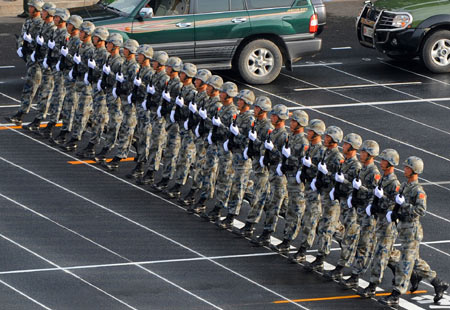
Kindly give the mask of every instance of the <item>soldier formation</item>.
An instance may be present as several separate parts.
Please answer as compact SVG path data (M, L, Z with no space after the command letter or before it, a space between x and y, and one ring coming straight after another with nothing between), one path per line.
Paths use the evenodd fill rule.
M282 104L273 105L268 97L255 95L250 89L241 90L232 82L224 82L221 77L161 51L154 52L151 46L129 39L124 42L121 35L93 25L65 9L57 9L54 4L33 0L29 4L30 17L24 22L16 53L27 62L27 75L19 111L7 119L21 126L23 116L29 113L33 100L37 105L37 113L33 121L24 127L67 151L76 151L83 135L89 136L87 147L77 151L77 156L94 160L110 171L118 170L121 159L127 158L131 147L136 150L135 167L127 176L142 185L148 184L186 206L189 213L195 213L225 229L233 229L234 234L247 237L257 246L270 245L274 251L288 254L293 240L298 237L301 243L297 252L288 256L292 263L304 263L307 270L322 270L333 239L340 243L341 253L335 269L324 273L324 277L338 281L347 288L357 288L360 276L370 269L370 285L358 291L361 296L373 297L387 266L395 273L392 293L379 301L389 305L398 304L400 295L405 293L411 283L410 291L416 291L422 278L428 279L435 288L435 302L439 301L448 287L418 254L423 234L420 219L426 212L426 195L418 180L418 175L423 172L423 161L414 155L404 160L404 174L407 181L401 184L393 170L399 163L399 153L393 149L380 150L377 141L364 140L356 132L345 135L338 126L326 126L322 120L310 118L304 110L291 112ZM276 247L269 243L280 216L285 219L284 240ZM239 215L244 198L251 206L242 229L233 228L233 221ZM317 238L318 254L313 262L306 264L306 252ZM263 233L254 237L255 228L265 212ZM192 186L183 198L181 191L190 175L192 179ZM349 279L343 279L343 267L351 267L352 273ZM114 147L116 152L112 160L107 162L106 157ZM216 205L208 211L205 203L213 199ZM155 174L161 168L162 179L155 183ZM395 239L402 244L398 250L393 248ZM381 174L374 161L377 156L380 161ZM49 123L44 127L40 124L46 117ZM55 126L63 122L57 136ZM342 151L337 147L342 142Z

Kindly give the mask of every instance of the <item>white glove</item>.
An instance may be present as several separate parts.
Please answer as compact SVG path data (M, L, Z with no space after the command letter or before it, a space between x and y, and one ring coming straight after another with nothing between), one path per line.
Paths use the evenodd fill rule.
M261 157L260 155L259 163L262 168L264 168L264 162L263 164L264 159L264 155L262 155Z
M213 144L212 137L212 131L210 131L207 137L208 144L211 145Z
M178 107L183 107L184 105L184 98L179 96L177 96L175 101L176 105L180 106Z
M403 195L397 194L395 200L397 204L402 205L405 201L405 199Z
M296 181L299 185L300 184L302 183L300 178L302 173L302 172L300 169L298 172L297 170L296 177Z
M281 170L282 164L280 163L277 165L276 172L278 176L282 176L283 174Z
M200 117L204 120L207 118L207 111L205 109L201 108L200 107L199 113Z
M97 90L100 91L102 90L101 83L102 85L102 81L100 78L97 83Z
M86 72L84 76L84 83L86 86L90 85L90 83L88 79L88 73Z
M189 127L189 119L187 119L184 123L183 125L185 130L188 130L189 129L188 125Z
M38 35L36 38L37 45L38 43L41 47L44 43L44 39L43 37Z
M147 93L151 93L149 94L154 95L156 91L154 86L153 85L149 86L151 85L147 85Z
M353 188L357 190L359 190L362 184L361 180L359 178L358 180L355 178L352 183Z
M365 210L367 215L370 217L372 214L371 215L371 210L372 204L369 204L366 208Z
M115 100L116 99L118 98L116 90L117 90L115 86L112 91L112 94Z
M17 55L22 58L23 56L23 54L22 49L24 48L20 47L17 49Z
M194 131L197 138L201 137L200 136L199 131L199 125L201 124L198 124L195 129L195 131Z
M316 192L317 190L316 186L315 185L317 180L318 179L314 178L311 183L310 186L312 190Z
M111 70L110 66L105 64L104 64L102 69L105 74L108 75L110 74Z
M48 69L47 57L45 57L43 61L43 67L44 69Z
M162 118L161 112L162 106L160 106L162 105L158 106L157 113L158 118Z
M353 207L352 202L352 195L350 195L347 200L347 204L349 209Z
M328 173L327 167L326 163L319 163L318 168L319 171L325 175L329 174Z
M170 93L167 91L163 91L162 95L163 99L170 103L171 99Z
M335 181L339 183L343 183L345 179L345 177L343 173L335 173Z
M58 72L62 71L60 69L60 61L58 61L55 67Z
M170 114L170 120L173 124L174 123L176 122L175 117L175 110L172 110Z
M223 149L224 147L225 152L229 152L228 146L229 142L228 138L223 144Z
M145 100L141 103L141 107L142 107L144 111L147 111L147 101Z
M51 51L52 50L53 50L55 46L55 41L50 39L47 44L47 45Z
M282 150L282 154L286 157L284 158L289 158L291 155L291 151L290 147L286 148L285 149L285 145L283 145Z
M194 114L198 113L197 106L198 105L194 102L193 104L192 100L189 104L189 110Z
M335 200L335 195L334 197L335 189L334 187L333 187L329 194L330 199L333 201Z
M81 62L81 58L79 54L78 53L73 56L73 61L77 64L79 65Z
M268 142L267 139L264 143L265 148L269 150L270 151L272 151L274 147L273 142L271 141Z
M214 116L212 120L213 125L217 127L220 127L222 124L220 117L218 117Z
M73 75L73 70L72 68L69 72L68 77L69 75L70 80L74 80Z
M94 59L89 59L88 62L88 67L92 69L95 69L96 67L96 63Z
M390 223L392 222L392 215L393 211L388 211L386 215L386 218L389 224Z
M309 168L310 166L311 168L312 162L310 157L306 158L307 157L303 157L302 160L302 164L307 167Z
M233 125L233 123L231 123L229 128L232 134L233 132L233 135L238 136L239 134L239 129L238 127Z
M115 78L116 76L116 81L121 82L119 83L123 83L124 81L124 77L122 73L120 72L121 73L117 72Z
M139 78L135 77L134 82L133 82L135 86L140 87L142 83L142 80Z
M64 46L63 46L60 51L61 55L64 55L62 56L67 57L68 53L68 48Z
M256 131L254 131L250 130L248 134L248 138L252 141L255 141L257 139L257 135Z
M127 102L130 104L132 104L132 100L133 94L129 94L127 98Z
M243 152L243 157L246 161L248 158L248 147L246 147Z
M32 43L33 41L33 40L30 34L26 33L24 33L23 38L23 39L29 43Z
M33 62L37 61L35 59L35 52L34 50L30 57L31 61Z
M380 199L382 198L384 194L384 190L382 188L380 189L377 187L379 186L375 187L374 193L376 197L378 197Z

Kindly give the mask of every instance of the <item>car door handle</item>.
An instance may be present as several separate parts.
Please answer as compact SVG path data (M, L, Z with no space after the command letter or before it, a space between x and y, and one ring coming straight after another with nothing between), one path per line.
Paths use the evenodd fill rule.
M230 21L232 21L232 23L242 23L247 21L247 18L234 18Z
M192 24L190 23L178 23L177 22L176 27L181 28L186 28L191 27Z

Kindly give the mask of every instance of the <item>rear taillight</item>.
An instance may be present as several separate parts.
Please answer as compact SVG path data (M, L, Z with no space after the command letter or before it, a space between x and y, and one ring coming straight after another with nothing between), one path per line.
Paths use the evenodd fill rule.
M309 30L310 33L316 33L318 30L318 19L317 14L313 14L310 19Z

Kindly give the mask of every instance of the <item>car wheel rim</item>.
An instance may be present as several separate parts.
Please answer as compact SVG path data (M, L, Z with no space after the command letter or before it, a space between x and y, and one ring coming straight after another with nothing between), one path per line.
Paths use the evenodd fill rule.
M265 76L269 74L272 70L274 66L274 57L272 53L267 49L263 48L259 48L252 51L249 57L248 62L248 70L253 74L257 76Z
M431 53L432 59L435 64L439 66L448 66L450 63L450 40L446 39L442 39L437 41L436 41L432 48Z

